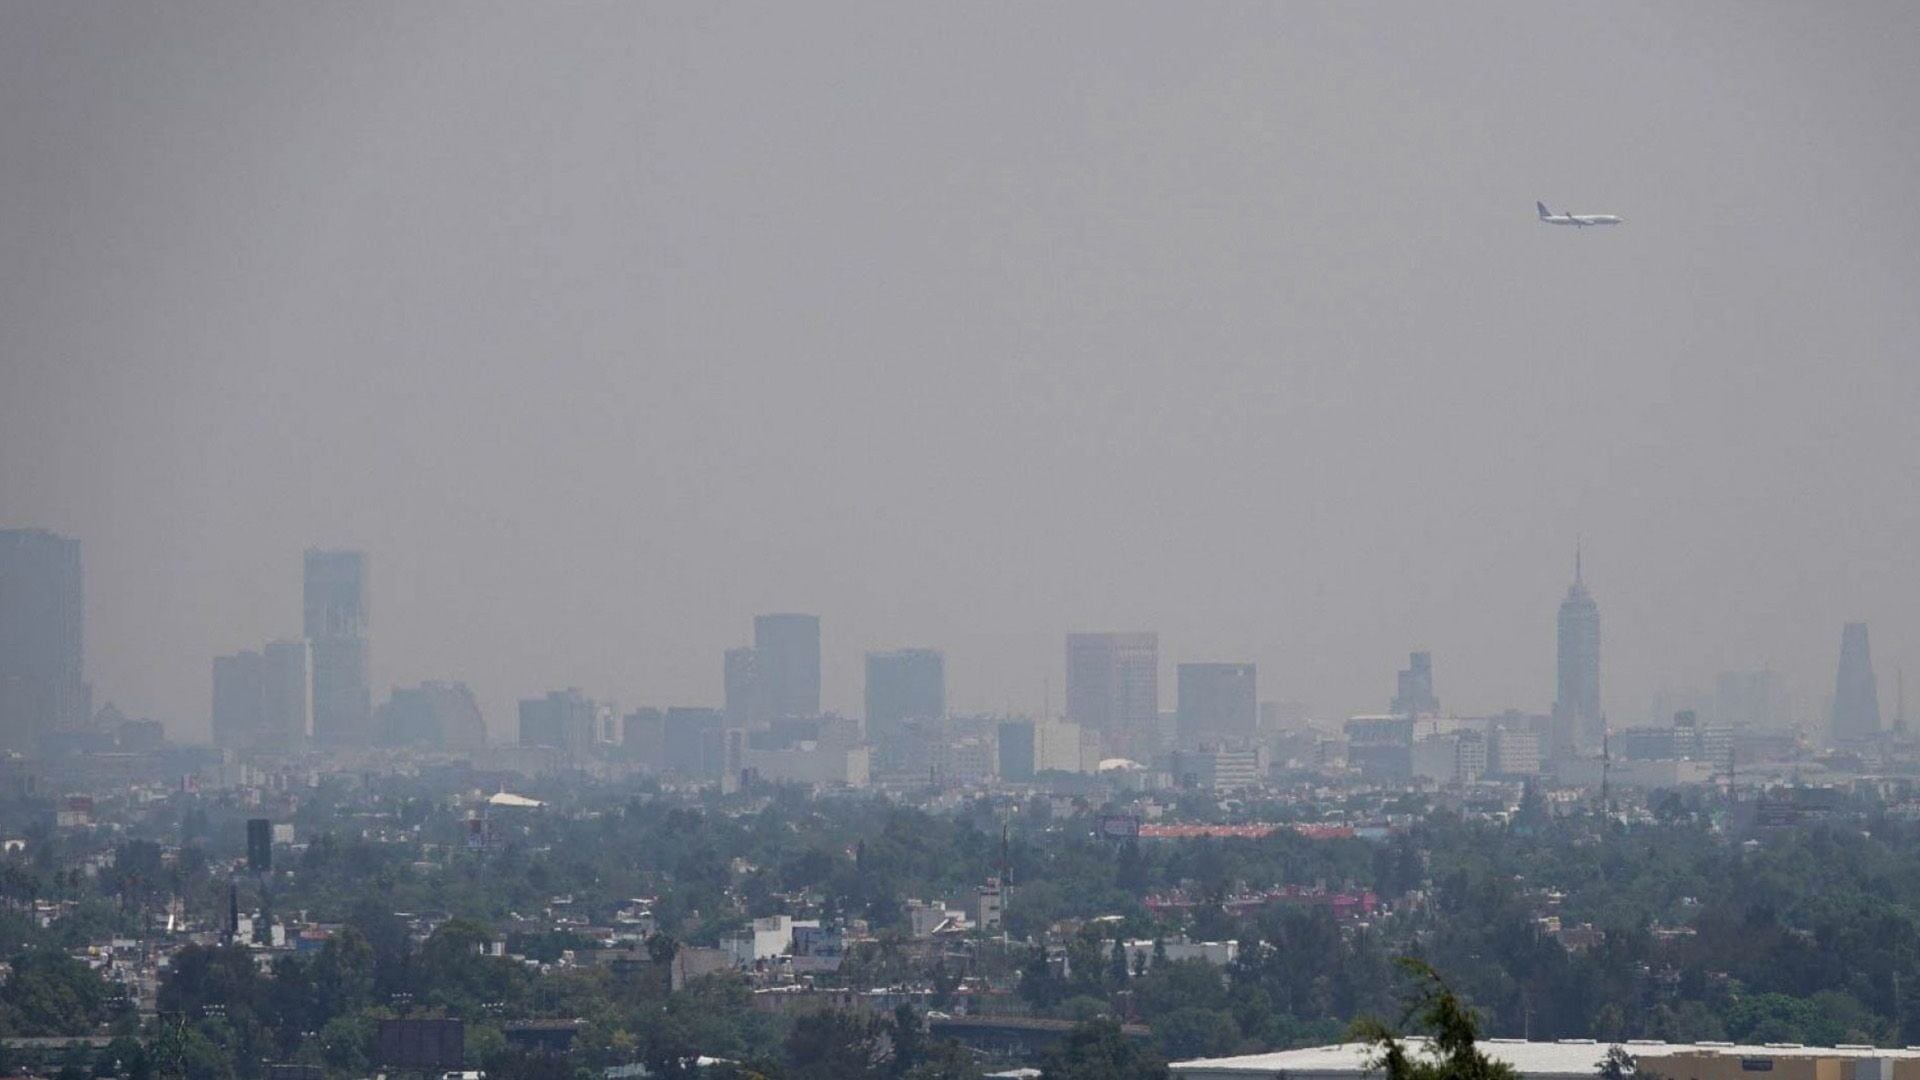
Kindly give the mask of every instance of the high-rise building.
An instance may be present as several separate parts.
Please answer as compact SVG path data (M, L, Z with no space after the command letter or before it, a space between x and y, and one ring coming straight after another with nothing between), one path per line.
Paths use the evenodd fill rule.
M1097 764L1097 757L1089 758L1080 726L1060 720L1036 720L1020 718L997 723L995 743L999 775L1002 780L1019 783L1032 781L1038 773L1092 771Z
M876 745L883 744L900 732L901 726L910 721L942 721L947 712L944 658L938 650L919 648L867 653L865 683L866 727L868 739Z
M719 779L726 774L727 756L725 719L719 710L697 707L674 707L666 710L663 719L661 766L666 771L697 779Z
M304 641L286 642L271 642L258 651L249 650L214 658L211 733L215 745L227 748L286 752L299 748L306 738L310 688L307 645Z
M664 738L664 715L659 708L641 707L626 715L622 721L622 755L656 770L663 768Z
M821 638L819 616L804 614L769 614L756 616L754 624L754 650L758 676L770 718L815 716L821 713Z
M1407 716L1436 715L1440 712L1440 704L1434 692L1431 652L1411 652L1409 656L1409 666L1398 673L1397 692L1390 709L1393 714Z
M263 665L263 711L260 730L261 743L276 750L287 751L298 749L311 735L312 683L310 648L305 640L282 640L267 643L261 650Z
M92 714L83 666L83 583L80 541L40 529L0 529L0 750L33 752L47 733L82 724Z
M1493 774L1510 778L1537 775L1541 770L1540 738L1538 732L1522 727L1495 727L1490 737L1488 771Z
M766 685L760 674L759 653L753 646L727 649L724 659L724 710L729 723L738 728L760 727L770 719Z
M249 651L214 658L212 670L213 681L211 731L214 743L220 747L249 748L258 745L265 708L265 667L262 653Z
M1553 751L1558 758L1599 752L1606 732L1600 692L1600 617L1597 605L1584 584L1580 555L1576 550L1575 577L1559 609L1557 624L1557 689L1552 726Z
M471 750L485 746L487 734L484 719L474 696L465 683L428 681L413 687L395 687L376 718L375 737L380 745L449 750Z
M367 559L363 552L308 550L304 557L304 631L310 643L313 690L312 724L315 741L331 745L367 745L371 740L371 697L369 668Z
M1158 712L1158 659L1157 634L1150 632L1126 633L1072 633L1066 636L1066 720L1096 732L1108 748L1119 754L1149 758L1159 749Z
M1177 725L1179 746L1183 749L1236 749L1250 745L1255 736L1258 719L1255 665L1244 663L1185 663L1177 665Z
M586 758L597 744L597 706L576 688L552 692L542 698L522 700L519 705L519 744L523 747L561 750L573 758Z
M1036 774L1036 734L1034 721L1028 719L1013 719L1000 722L997 731L998 775L1004 782L1019 783L1031 781Z
M1863 623L1848 623L1843 629L1832 715L1832 736L1837 741L1876 738L1882 731L1876 679L1872 667L1867 626Z

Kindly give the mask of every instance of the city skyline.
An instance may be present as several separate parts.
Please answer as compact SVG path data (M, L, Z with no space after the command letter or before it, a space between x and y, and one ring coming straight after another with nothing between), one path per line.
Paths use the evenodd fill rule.
M1328 714L1379 709L1408 650L1431 651L1453 711L1551 704L1553 607L1576 534L1607 613L1605 713L1639 723L1663 690L1712 692L1718 672L1771 666L1812 716L1833 690L1835 626L1870 622L1882 677L1920 662L1920 569L1905 551L1920 511L1899 495L1920 445L1910 414L1920 395L1920 223L1899 211L1920 161L1908 9L1637 5L1533 18L1525 7L1239 8L1192 14L1066 5L1034 13L1017 39L966 9L872 11L858 51L807 10L412 10L374 29L352 8L190 3L140 11L46 4L14 15L0 41L0 89L16 108L0 160L0 229L22 252L0 305L0 514L86 543L88 673L95 695L204 738L210 658L291 633L287 555L313 545L370 551L379 567L370 687L465 681L500 734L522 695L575 683L618 701L716 701L718 659L751 612L812 610L829 624L821 704L857 711L865 652L918 642L945 650L956 711L1038 710L1063 698L1059 637L1082 627L1153 627L1168 659L1234 657L1258 664L1263 692ZM1618 210L1618 230L1543 229L1533 205Z
M1666 721L1675 703L1702 704L1708 715L1753 714L1743 723L1794 725L1820 736L1837 734L1842 692L1829 694L1820 707L1781 687L1773 669L1718 671L1713 692L1664 687L1642 712L1629 709L1624 723L1592 711L1590 702L1600 701L1598 608L1584 581L1583 553L1576 553L1574 579L1561 603L1557 626L1555 714L1564 709L1573 726L1556 725L1580 752L1594 751L1602 730ZM874 662L932 658L942 699L947 694L944 649L890 647L866 651L859 708L837 709L820 704L820 673L825 667L820 615L774 613L753 616L756 645L725 648L721 691L711 701L609 700L618 707L673 708L724 713L732 727L753 727L781 715L804 716L828 714L866 719L871 711ZM369 594L366 552L308 548L302 577L303 629L320 632L348 660L345 683L366 671ZM1179 695L1167 696L1167 670L1247 667L1200 662L1160 655L1156 633L1106 634L1067 632L1066 684L1071 684L1077 640L1126 649L1145 642L1153 656L1152 692L1158 699L1153 739L1177 739ZM215 678L204 735L176 721L167 729L177 736L220 742L222 665L249 664L254 697L286 679L257 666L297 646L305 658L307 682L317 679L314 640L306 638L273 639L256 650L214 656ZM1859 668L1864 665L1865 707L1878 716L1863 623L1848 623L1842 636L1839 688L1862 684ZM312 687L303 699L307 715L295 719L284 702L265 709L260 737L274 743L305 721L304 737L326 744L314 732L321 691ZM343 688L365 694L366 716L342 745L375 745L386 737L376 726L387 704L380 689L364 684ZM1396 712L1410 687L1432 701L1432 652L1416 650L1400 673ZM479 707L468 687L427 676L385 687L385 696L406 698L443 685L454 685ZM1071 717L1065 696L1050 710L1013 708L964 710L982 715ZM783 665L789 688L778 692L763 669L763 650L790 654ZM518 741L514 724L486 720L487 710L479 708L487 736L498 743ZM13 537L42 537L71 546L77 566L78 541L37 527L3 530ZM1533 707L1530 700L1473 710L1447 710L1447 715L1472 716ZM1312 719L1329 724L1370 710L1360 707L1316 711ZM242 732L228 743L245 746L252 737ZM92 681L82 678L80 691L90 700ZM276 702L288 697L282 687L267 696ZM776 711L775 697L794 706ZM745 710L734 716L736 693ZM1274 700L1263 692L1255 705Z

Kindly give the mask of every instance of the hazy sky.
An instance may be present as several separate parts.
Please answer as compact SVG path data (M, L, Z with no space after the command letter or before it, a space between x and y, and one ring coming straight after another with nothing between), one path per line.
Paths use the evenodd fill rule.
M1177 660L1257 660L1262 698L1302 698L1325 716L1384 708L1409 648L1433 650L1440 698L1453 709L1546 708L1553 692L1553 621L1579 534L1604 620L1605 701L1616 722L1639 723L1662 688L1710 685L1717 670L1769 663L1823 710L1844 620L1869 620L1887 713L1903 656L1920 672L1920 428L1919 4L1611 4L265 4L0 5L0 525L45 525L84 540L95 699L205 733L212 656L299 631L301 549L353 545L372 553L374 685L463 678L504 737L518 697L572 684L624 704L718 703L723 648L748 641L755 611L804 610L823 616L827 706L858 712L864 650L914 644L945 649L955 708L1059 707L1066 630L1157 628L1169 708ZM1532 204L1627 216L1624 228L1578 232L1536 224Z

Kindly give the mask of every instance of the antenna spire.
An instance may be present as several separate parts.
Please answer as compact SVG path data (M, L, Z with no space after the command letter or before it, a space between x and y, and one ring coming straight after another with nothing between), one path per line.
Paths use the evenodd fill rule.
M1577 535L1576 541L1575 576L1575 585L1582 584L1583 580L1582 573L1582 540Z

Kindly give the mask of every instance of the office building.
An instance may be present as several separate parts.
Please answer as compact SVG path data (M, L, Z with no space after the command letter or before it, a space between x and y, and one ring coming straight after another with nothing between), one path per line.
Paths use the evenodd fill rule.
M83 583L80 542L43 529L0 529L0 751L34 752L47 733L82 725L92 714L83 666Z
M211 732L215 745L232 749L286 752L299 749L307 737L310 685L306 642L271 642L259 651L248 650L214 659Z
M1508 778L1535 776L1541 772L1542 760L1540 735L1537 731L1513 727L1495 727L1489 739L1487 772L1492 775Z
M310 644L313 691L312 722L314 740L325 745L360 746L371 742L371 697L369 664L367 559L362 552L307 550L304 563L304 633Z
M1177 666L1177 726L1179 746L1183 749L1213 748L1217 749L1244 748L1254 740L1259 719L1255 665L1240 663L1184 663Z
M726 650L724 658L724 709L728 722L734 727L749 728L763 725L771 718L765 684L761 678L758 651L749 645Z
M1693 710L1685 710L1675 714L1670 725L1657 725L1626 729L1613 736L1610 744L1613 753L1624 761L1701 761L1723 768L1730 763L1734 742L1734 731L1731 725L1702 721Z
M1095 733L1106 748L1116 754L1150 761L1160 745L1157 634L1150 632L1125 633L1071 633L1066 638L1066 720Z
M1605 722L1601 704L1600 679L1600 617L1597 606L1584 583L1580 556L1576 551L1575 578L1559 608L1557 623L1557 687L1552 726L1553 752L1556 758L1598 753L1604 738Z
M1349 766L1369 780L1394 781L1410 779L1413 774L1413 751L1415 723L1411 718L1392 716L1357 716L1346 720L1343 729L1348 743L1346 756Z
M1396 715L1410 716L1437 715L1440 711L1440 704L1434 692L1432 659L1430 652L1411 652L1408 667L1398 672L1396 695L1389 710Z
M519 707L519 743L521 747L558 750L573 758L584 758L591 754L597 742L597 706L577 689L550 692L543 698L521 700Z
M259 732L261 746L280 751L292 751L300 748L311 735L312 682L309 644L303 640L282 640L267 643L262 649L263 711Z
M622 720L622 756L657 770L663 768L665 727L663 713L659 708L643 707L628 713Z
M1849 623L1843 629L1832 715L1832 737L1836 742L1879 737L1882 731L1876 678L1872 667L1867 626L1863 623Z
M720 710L698 707L672 707L663 716L662 769L690 779L720 779L727 772L726 721Z
M465 683L428 681L411 688L396 687L376 719L376 740L380 745L443 750L469 750L484 747L487 735L484 720L474 696ZM526 734L526 715L523 702L522 739ZM542 719L535 717L536 729Z
M849 746L831 743L805 742L786 747L763 749L747 746L739 751L739 768L749 771L760 779L772 783L860 788L868 785L871 766L869 751L866 746Z
M1301 731L1309 726L1309 709L1306 703L1295 700L1264 701L1260 705L1260 733L1267 736Z
M1033 780L1036 773L1036 742L1034 721L1027 719L1001 721L998 727L997 745L998 753L998 776L1004 781L1012 783L1025 783Z
M997 725L995 742L999 777L1003 780L1016 783L1033 781L1038 774L1050 772L1080 773L1090 771L1098 765L1098 746L1088 746L1088 734L1079 725L1059 720L1033 720L1021 718L1002 722Z
M944 659L938 650L919 648L867 653L865 665L866 729L868 740L882 746L899 733L908 721L943 721L947 713Z
M262 653L243 651L232 655L215 657L212 667L212 700L211 733L215 745L226 748L253 748L258 744L265 710L265 667Z
M1423 735L1415 740L1411 752L1411 777L1443 787L1467 785L1479 782L1489 769L1489 749L1487 737L1481 732L1469 730L1452 730Z
M758 680L761 685L769 718L817 716L821 711L821 630L819 616L804 614L768 614L756 616L754 623L754 646Z
M1210 791L1237 790L1256 786L1265 780L1268 766L1265 748L1245 748L1235 749L1205 748L1176 750L1171 756L1171 769L1175 782L1183 786Z

